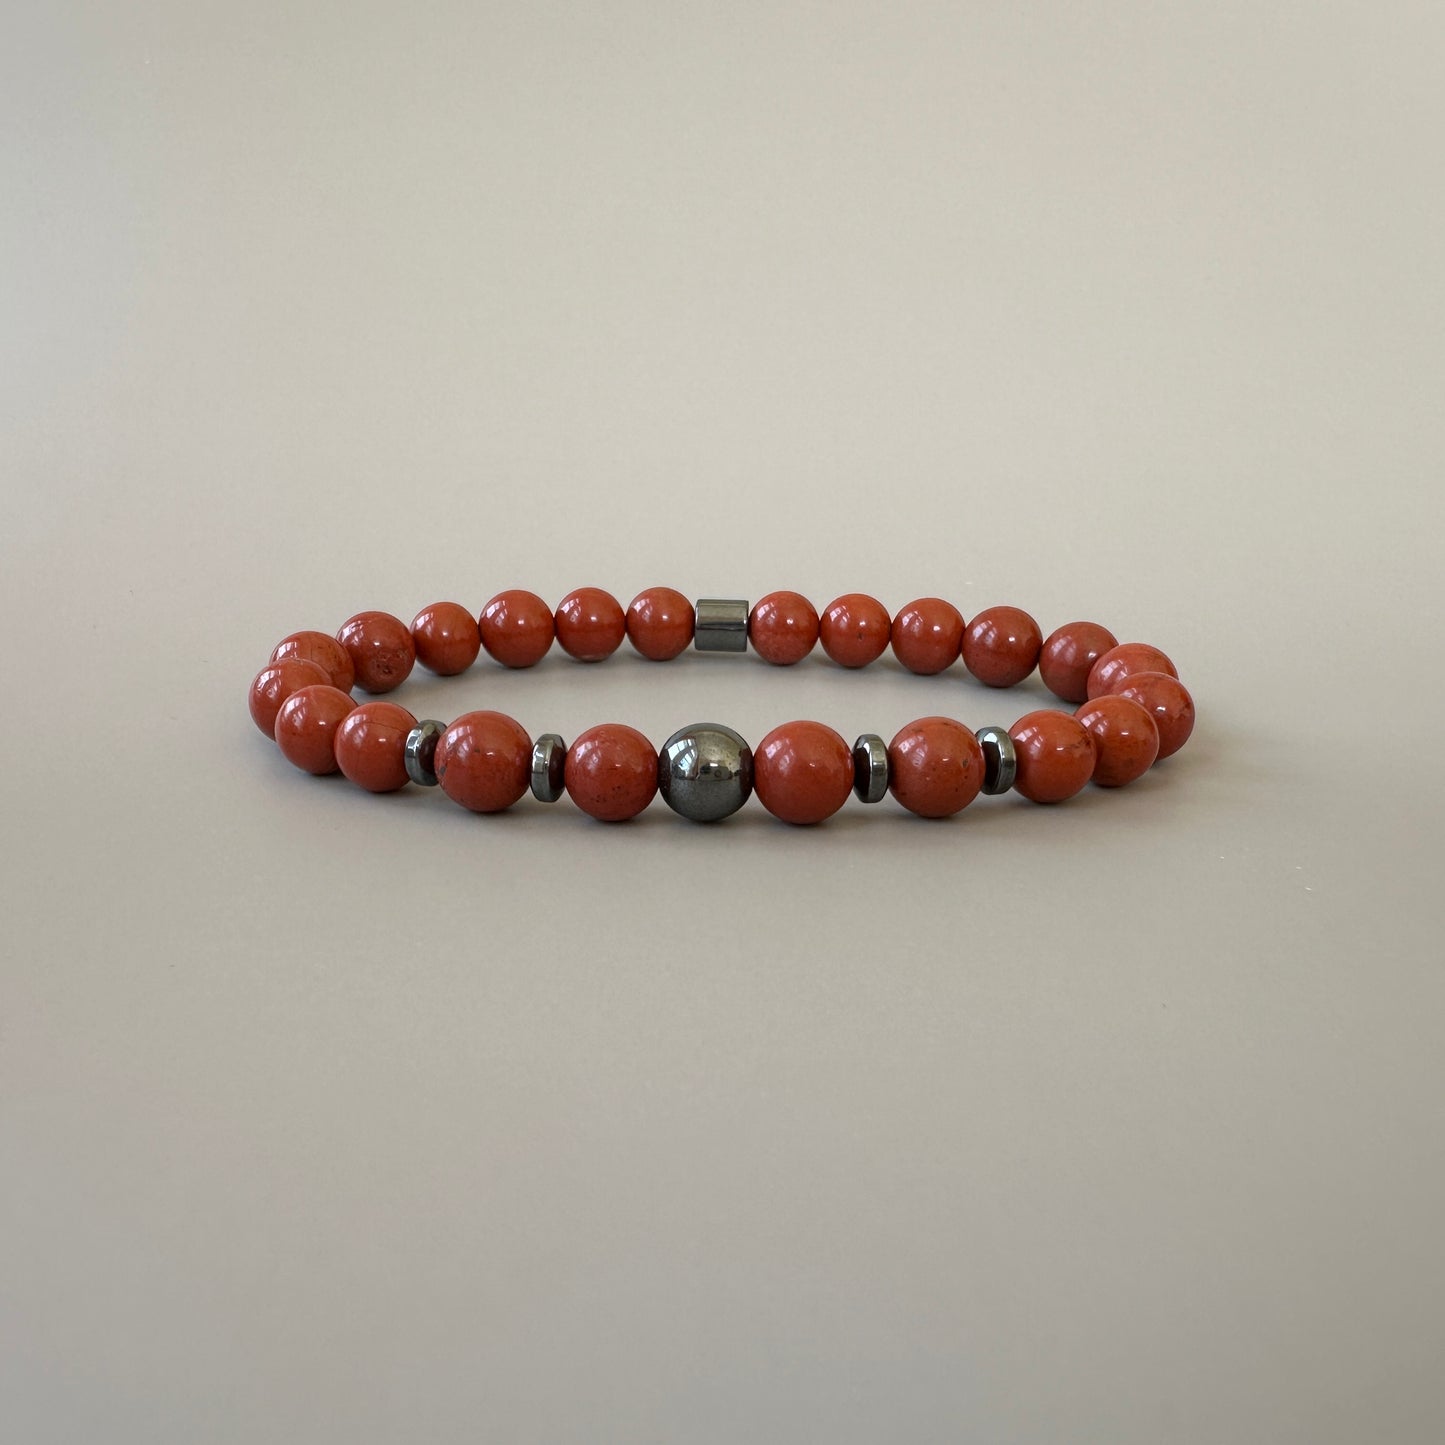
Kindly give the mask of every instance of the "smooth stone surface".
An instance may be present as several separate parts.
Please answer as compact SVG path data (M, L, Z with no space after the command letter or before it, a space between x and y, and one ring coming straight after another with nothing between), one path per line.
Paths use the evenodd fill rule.
M334 735L334 752L340 771L352 782L368 791L382 793L399 790L409 782L405 761L405 749L408 736L417 723L414 715L401 705L382 701L358 705L342 720Z
M1070 714L1051 709L1042 709L1025 714L1008 731L1014 743L1016 762L1015 791L1036 803L1057 803L1076 795L1090 781L1096 762L1093 739L1080 721Z
M710 822L721 820L743 806L753 789L754 761L751 748L739 732L717 723L694 723L681 728L667 739L658 755L658 788L669 808L691 821Z
M886 607L869 594L852 593L841 596L828 605L820 619L819 640L827 656L839 665L848 668L860 668L876 660L888 647L891 635L892 621Z
M1149 712L1140 703L1117 694L1108 694L1084 703L1073 714L1093 738L1096 755L1092 781L1103 788L1124 786L1146 773L1158 756L1160 744L1159 732Z
M1034 618L1020 608L1004 605L988 607L974 617L964 629L961 652L965 667L978 680L989 687L1004 688L1018 685L1031 675L1038 662L1043 641L1041 630Z
M621 604L609 593L599 588L583 587L568 594L559 605L554 616L557 641L570 656L582 662L598 662L610 656L618 647L626 634L626 620Z
M593 726L576 739L566 753L564 781L568 795L579 809L600 821L615 822L627 820L642 812L655 797L658 786L658 754L648 738L636 729L616 722Z
M1156 725L1160 740L1158 760L1168 758L1181 749L1192 734L1196 718L1194 702L1188 689L1175 677L1166 672L1136 674L1129 677L1116 695L1135 701L1146 709Z
M1167 655L1152 645L1141 643L1123 643L1100 656L1091 669L1087 684L1088 699L1092 699L1105 694L1119 691L1126 680L1141 673L1158 672L1177 677L1177 669Z
M458 675L470 668L478 656L481 644L478 623L468 609L454 602L445 601L430 605L417 614L410 627L416 658L427 670L442 676Z
M398 617L379 611L369 611L354 615L338 630L337 639L350 655L355 671L355 684L371 694L385 694L403 683L412 671L416 656L410 630Z
M500 812L516 803L530 788L532 741L524 729L513 718L495 711L479 710L462 715L450 725L438 743L433 763L441 790L461 806L478 813Z
M355 670L349 653L334 636L318 631L307 630L290 634L277 645L272 654L272 662L295 658L315 662L327 672L330 684L343 692L350 692L355 682Z
M266 737L274 739L274 729L281 707L290 696L304 687L321 684L330 685L330 678L325 669L317 663L296 657L269 664L255 676L248 692L248 709L255 725Z
M842 807L853 788L855 777L853 754L845 739L830 727L815 721L798 720L781 725L769 732L754 751L754 790L765 809L786 823L805 825L821 822Z
M338 768L334 750L335 735L341 723L358 706L350 694L328 684L317 683L302 688L291 694L282 705L276 719L274 736L283 756L296 767L310 774L320 776L335 772Z
M663 587L647 588L634 598L628 608L625 621L627 634L635 650L648 660L665 661L674 658L686 650L693 640L695 625L694 607L688 598L674 589Z
M945 671L960 656L964 624L963 617L951 603L937 597L925 597L910 602L894 618L891 630L891 642L895 655L903 666L915 674L930 675Z
M541 660L550 649L555 635L553 610L536 594L523 589L511 589L499 593L487 603L478 619L480 639L488 654L502 665L515 669L531 667Z
M765 596L752 607L748 622L748 638L754 649L765 661L775 665L792 665L800 661L811 652L819 637L819 618L810 601L797 592L775 591Z
M1088 697L1088 679L1090 671L1099 658L1118 645L1115 635L1100 624L1086 621L1070 622L1054 631L1043 644L1039 660L1039 669L1042 680L1055 695L1068 702L1083 703Z
M982 787L985 774L984 754L973 732L957 720L939 716L916 719L900 730L889 743L890 791L902 806L921 817L940 818L955 815L975 799Z

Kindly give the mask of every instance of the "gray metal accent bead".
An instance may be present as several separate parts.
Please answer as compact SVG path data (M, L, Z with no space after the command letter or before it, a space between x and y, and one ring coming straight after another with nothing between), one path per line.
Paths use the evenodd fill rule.
M976 735L983 752L985 763L985 778L981 791L987 795L998 795L1008 792L1013 786L1017 771L1016 753L1014 743L1006 729L996 726L988 726L976 731Z
M853 744L852 754L854 771L854 792L861 801L867 804L879 803L888 793L890 771L887 745L879 735L864 733Z
M699 822L717 821L733 813L745 803L753 788L753 755L750 746L736 731L719 724L701 723L682 728L667 739L659 753L658 786L665 803L681 816Z
M404 748L404 766L409 780L421 786L436 786L438 781L434 768L434 760L437 744L448 726L444 723L433 719L420 720L408 734Z
M539 736L532 746L530 784L533 796L540 801L550 803L559 801L565 789L564 780L567 745L559 734L550 733Z
M749 607L747 600L731 599L699 599L696 604L696 612L694 642L696 650L703 652L743 652L747 651Z

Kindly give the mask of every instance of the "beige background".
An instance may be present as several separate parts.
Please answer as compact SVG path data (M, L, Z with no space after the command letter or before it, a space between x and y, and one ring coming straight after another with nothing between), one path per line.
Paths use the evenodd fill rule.
M0 509L9 763L0 814L0 1434L16 1441L534 1441L1435 1442L1445 1436L1440 752L1445 24L1436 5L346 5L12 4L0 40ZM525 584L554 600L577 583L755 597L772 587L1026 605L1046 626L1089 615L1172 652L1201 702L1196 741L1139 787L1050 810L987 799L948 826L858 806L805 834L751 809L720 830L687 829L663 809L609 831L564 804L481 821L424 792L380 800L293 773L252 729L243 694L273 643L289 630ZM691 656L663 670L626 657L411 683L397 698L425 716L496 705L536 732L623 718L653 736L712 715L753 736L792 716L885 733L926 712L1008 723L1038 695L989 696L965 680Z

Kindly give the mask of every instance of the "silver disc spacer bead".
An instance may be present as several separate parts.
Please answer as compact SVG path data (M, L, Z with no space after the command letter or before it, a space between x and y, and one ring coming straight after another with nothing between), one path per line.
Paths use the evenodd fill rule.
M723 819L743 806L753 789L753 755L749 744L735 731L720 724L700 723L680 729L667 739L658 755L658 788L665 802L678 814L693 821L705 822Z
M985 764L985 777L981 791L987 795L998 795L1008 792L1013 786L1017 771L1016 753L1013 741L1006 729L996 726L988 726L977 730L976 735L983 752Z
M561 736L554 733L547 733L538 737L532 746L530 783L532 795L540 801L549 803L559 801L565 789L564 779L567 746Z
M859 736L852 748L854 779L853 789L858 798L866 804L878 803L887 795L890 778L888 747L880 736L866 733Z
M694 642L696 650L702 652L747 652L749 605L746 600L732 599L699 599L696 604Z
M421 786L436 786L438 781L434 768L434 760L437 744L446 730L446 724L431 718L420 721L408 734L404 748L404 766L409 780Z

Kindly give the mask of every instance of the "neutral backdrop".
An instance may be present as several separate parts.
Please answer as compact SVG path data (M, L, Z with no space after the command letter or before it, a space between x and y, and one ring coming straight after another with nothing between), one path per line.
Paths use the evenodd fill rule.
M11 4L0 17L0 534L8 757L0 819L0 1432L8 1442L523 1441L1438 1442L1445 1434L1442 707L1445 21L1437 4L839 4ZM1026 606L1046 627L1088 616L1171 652L1200 703L1192 744L1136 787L1047 809L991 798L940 826L854 803L818 830L789 830L754 805L719 829L688 828L660 805L621 828L527 801L501 819L472 818L430 790L379 799L292 771L246 717L246 685L285 632L526 585L554 601L576 584L754 598L775 587ZM794 716L885 734L927 712L1008 724L1042 693L988 694L966 678L693 655L659 668L623 650L612 662L412 681L396 698L424 716L497 706L535 733L625 719L653 737L711 716L753 737Z

